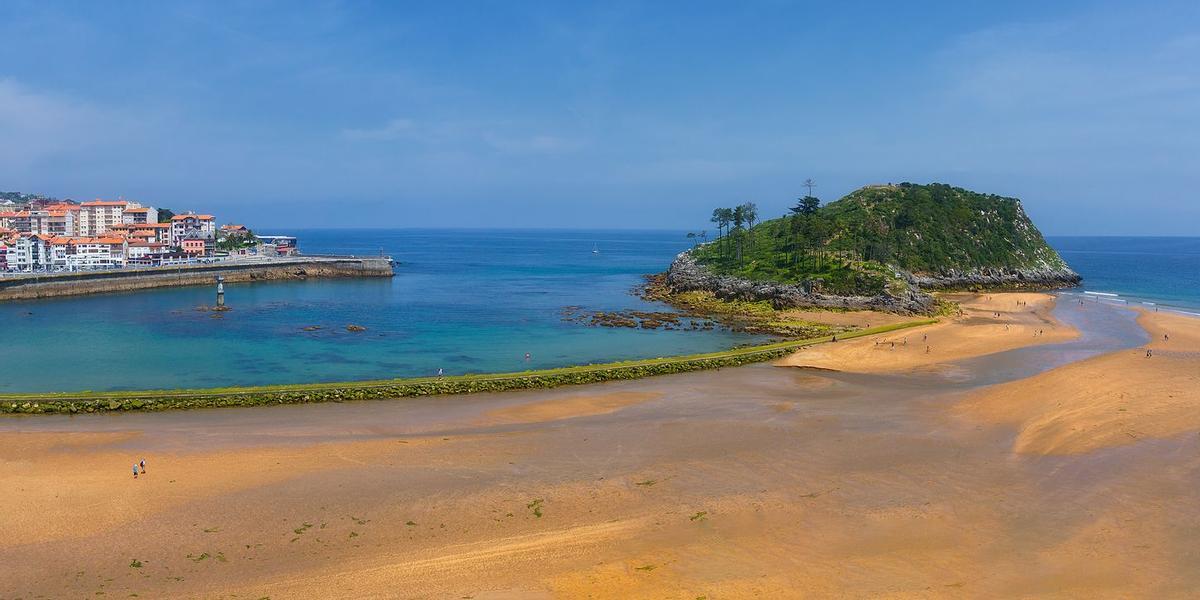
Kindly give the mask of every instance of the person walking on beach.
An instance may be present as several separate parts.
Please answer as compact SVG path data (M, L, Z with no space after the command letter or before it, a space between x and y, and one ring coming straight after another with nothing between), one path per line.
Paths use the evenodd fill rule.
M1146 358L1151 358L1152 356L1152 349L1147 349L1146 352Z
M146 466L145 468L146 463L144 458L140 460L138 465L142 474L146 474Z
M134 464L132 468L133 474L133 478L136 479L138 478L138 465Z
M443 377L444 374L443 369L444 368L439 368L437 373L437 377Z

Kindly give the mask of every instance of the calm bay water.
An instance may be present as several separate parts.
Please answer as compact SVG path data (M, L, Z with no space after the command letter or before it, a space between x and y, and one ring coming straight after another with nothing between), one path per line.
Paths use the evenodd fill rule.
M512 371L720 350L760 338L723 331L649 331L592 327L561 321L565 305L605 311L628 309L669 310L666 306L646 303L630 293L643 274L663 271L676 254L689 246L683 232L410 230L343 231L329 230L274 232L300 235L302 249L307 253L390 254L399 262L393 279L325 280L227 285L227 303L234 308L218 320L194 307L214 303L213 288L181 288L0 304L4 346L10 350L0 378L0 391L62 391L197 387L354 380L434 375L440 367L447 374ZM367 332L346 332L348 323L366 326ZM305 326L322 326L319 331L303 332Z
M432 375L440 368L448 374L510 371L719 350L759 338L730 332L650 331L588 327L562 321L561 310L568 305L603 311L630 309L667 310L629 294L645 273L662 271L689 244L681 232L667 231L263 230L267 233L298 234L304 252L373 255L383 252L397 258L397 276L389 280L324 280L228 285L227 298L234 310L217 319L194 308L214 302L212 288L183 288L0 304L1 339L7 351L0 391L59 391L199 387L353 380ZM1085 279L1084 288L1200 310L1200 238L1050 238L1050 242ZM346 332L348 323L366 326L366 333ZM316 325L323 329L307 332L302 328Z

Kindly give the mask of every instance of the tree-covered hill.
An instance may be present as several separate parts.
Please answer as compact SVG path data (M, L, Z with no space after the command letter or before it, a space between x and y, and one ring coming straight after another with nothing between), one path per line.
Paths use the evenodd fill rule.
M754 205L714 211L713 221L718 227L717 239L698 246L692 253L698 262L717 274L781 283L816 283L821 290L837 294L877 294L905 287L909 278L933 285L969 285L974 281L994 279L994 283L1059 285L1077 282L1077 277L1046 242L1016 199L974 192L943 184L904 184L867 186L824 206L811 196L803 197L787 216L754 224Z

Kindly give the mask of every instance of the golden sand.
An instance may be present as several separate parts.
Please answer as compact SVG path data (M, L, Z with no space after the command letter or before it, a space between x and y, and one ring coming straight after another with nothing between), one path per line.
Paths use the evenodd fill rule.
M952 295L947 297L960 303L962 316L948 317L936 324L892 333L812 346L779 361L782 366L810 367L864 373L899 372L920 368L928 369L951 361L990 354L1036 344L1056 343L1072 339L1078 335L1077 331L1054 320L1049 314L1054 305L1054 296L1038 293L1006 293L986 295Z
M1046 454L1077 454L1115 446L1132 444L1144 439L1168 437L1200 429L1200 320L1175 314L1143 311L1137 320L1151 336L1151 343L1145 347L1104 355L1055 369L1037 376L985 389L965 399L957 409L963 417L993 424L999 423L1015 426L1018 432L1012 449L1019 453ZM1147 356L1146 347L1153 349L1153 356Z

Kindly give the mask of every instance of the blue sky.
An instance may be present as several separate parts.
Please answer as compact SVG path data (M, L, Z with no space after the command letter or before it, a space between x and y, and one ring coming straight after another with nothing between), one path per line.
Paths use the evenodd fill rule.
M764 215L781 214L812 177L828 201L870 182L939 181L1022 198L1037 223L1049 234L1200 234L1200 2L957 2L938 3L638 2L314 3L0 2L0 188L84 199L121 196L179 210L194 209L264 228L312 226L403 227L457 226L701 228L713 206L755 201Z

